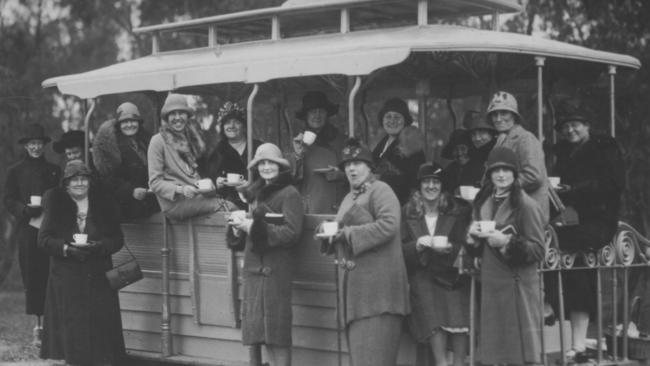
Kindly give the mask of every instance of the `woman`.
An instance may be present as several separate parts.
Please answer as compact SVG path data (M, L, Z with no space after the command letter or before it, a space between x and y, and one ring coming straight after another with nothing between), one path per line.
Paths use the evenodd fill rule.
M407 104L401 99L397 98L393 98L386 101L379 113L379 120L386 134L375 147L372 153L373 161L377 168L378 178L387 183L393 190L397 196L401 206L407 201L412 190L416 188L416 181L417 169L421 164L425 162L425 158L423 148L416 151L411 151L409 155L405 154L399 147L399 137L406 126L410 126L413 120L409 112Z
M143 129L143 120L136 105L126 101L118 107L116 113L116 119L108 120L101 125L94 140L93 149L93 159L97 170L106 186L114 192L120 205L121 217L123 221L141 217L147 217L160 210L156 198L148 193L147 149L151 136Z
M232 229L228 233L228 242L234 250L244 246L244 277L242 312L242 329L243 345L265 345L270 366L287 366L291 364L292 326L292 311L291 307L292 281L297 247L302 230L304 212L302 198L292 183L290 165L276 145L268 143L259 146L248 168L254 170L254 178L250 186L240 189L251 203L253 210L252 218L231 222ZM278 214L282 216L270 219L267 214Z
M340 260L348 265L340 269L342 281L339 287L341 302L340 307L348 341L351 363L356 366L395 366L403 318L409 311L408 286L400 239L400 209L397 197L387 184L376 179L372 171L374 166L371 152L356 139L350 139L343 149L339 168L344 171L351 187L350 192L344 197L335 219L342 227L331 240L335 250L328 253L337 252Z
M453 131L448 142L442 150L441 155L443 159L453 160L444 170L442 178L443 184L443 189L447 192L454 194L458 194L458 188L461 186L479 186L483 175L483 171L478 171L475 169L471 169L470 160L470 150L472 146L468 130L463 129L458 129Z
M209 189L200 191L197 187L197 182L203 178L199 175L198 162L204 155L206 147L200 128L196 122L190 119L191 110L184 96L179 94L169 94L161 110L162 124L159 133L152 137L148 150L149 186L152 192L156 194L161 208L165 215L169 218L177 220L184 220L198 215L202 215L220 211L228 211L235 205L219 196L214 197L214 191Z
M484 175L485 163L490 152L496 143L496 131L493 126L492 127L478 111L470 111L469 114L467 126L472 144L472 147L469 151L469 169L475 172L478 177L478 181L479 183Z
M469 244L482 258L480 280L482 285L480 333L479 338L481 364L521 364L541 363L541 336L539 327L541 319L539 277L537 267L544 254L544 215L535 201L524 192L517 178L520 172L518 158L514 151L503 147L497 147L489 154L486 166L486 179L474 202L473 215L474 220L470 226L467 239ZM486 221L492 221L497 229L487 229Z
M465 277L459 275L459 270L454 264L464 244L470 217L470 208L466 203L454 200L450 195L442 192L442 168L436 163L426 163L421 165L418 172L419 190L414 193L403 209L402 235L403 251L409 278L412 312L408 318L409 328L419 347L417 365L431 365L422 358L423 354L428 356L429 345L433 351L436 366L447 366L447 344L450 339L454 355L453 362L455 366L463 366L467 352L467 336L469 329L469 287ZM432 236L442 236L447 238L448 246L434 245Z
M123 340L118 293L110 287L104 272L112 268L111 256L123 246L124 240L119 221L119 209L115 201L95 188L95 183L91 181L91 172L80 160L74 160L66 164L61 186L48 191L44 198L44 215L38 238L39 246L49 254L51 264L46 299L43 340L40 356L45 359L64 359L67 364L84 365L118 365L125 352ZM88 241L86 246L80 247L73 243L73 234L86 233Z
M248 171L246 167L248 158L246 115L246 111L236 103L226 102L219 111L217 120L211 125L210 130L217 131L218 124L218 131L221 137L213 152L208 155L206 170L206 176L216 180L217 192L226 199L236 204L239 208L246 209L247 205L240 198L235 188L235 184L227 181L226 176L230 173L242 175L244 179L248 179ZM253 143L253 152L257 149L262 142L254 138Z

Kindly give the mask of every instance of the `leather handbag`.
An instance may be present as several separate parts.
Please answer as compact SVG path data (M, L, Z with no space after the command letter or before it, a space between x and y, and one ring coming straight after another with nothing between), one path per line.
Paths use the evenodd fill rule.
M107 271L106 274L110 287L115 290L119 290L143 278L143 274L139 265L135 257L125 243L125 247L131 256L131 259Z

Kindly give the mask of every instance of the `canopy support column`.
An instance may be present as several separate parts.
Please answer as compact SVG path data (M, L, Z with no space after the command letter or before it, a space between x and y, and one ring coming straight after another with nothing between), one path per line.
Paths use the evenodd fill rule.
M418 101L418 126L423 135L425 143L425 156L428 157L430 156L430 144L428 144L428 138L427 133L428 131L426 122L427 112L427 106L426 102L428 97L430 93L430 88L428 80L419 80L416 84L416 93Z
M171 317L170 310L170 293L169 288L170 282L170 278L169 274L170 270L170 266L169 262L171 249L170 250L169 243L170 238L169 235L169 220L162 214L163 226L163 248L161 248L161 280L162 284L161 294L162 298L161 321L161 352L163 357L168 357L172 356L172 338L170 322Z
M246 109L247 117L247 164L252 160L254 151L253 150L253 106L254 100L259 90L259 86L257 83L253 85L253 89L247 100L247 111ZM249 174L248 178L249 182L252 180L252 174L249 169L248 175Z
M543 69L545 62L545 57L537 56L535 58L537 69L537 111L538 133L538 138L541 143L544 139L543 122Z
M418 25L420 26L427 25L428 23L428 0L419 0L418 3L417 18L418 16Z
M89 124L90 118L95 109L96 105L95 99L89 99L85 101L86 105L86 109L87 111L85 115L84 122L84 161L87 166L90 166L89 145L90 147L89 140ZM90 107L87 107L87 104L90 104Z
M348 119L349 137L354 137L354 103L356 95L361 85L361 79L360 75L355 77L355 82L350 92L348 99Z
M152 35L152 55L155 55L159 53L160 51L160 36L159 32L154 32Z
M610 133L612 137L616 137L615 122L615 84L616 66L610 65L608 69L610 85Z
M347 8L343 8L342 10L341 8L340 19L340 33L346 34L350 32L350 16L349 9Z
M274 40L278 40L281 38L280 31L280 23L279 18L277 15L272 17L271 35L271 39Z

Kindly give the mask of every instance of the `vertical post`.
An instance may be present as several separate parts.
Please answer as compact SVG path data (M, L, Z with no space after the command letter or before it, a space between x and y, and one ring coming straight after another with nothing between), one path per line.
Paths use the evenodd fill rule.
M546 354L546 346L544 336L545 319L544 318L544 272L540 270L543 269L543 265L541 263L538 267L539 283L539 291L540 299L539 297L540 311L541 314L540 319L539 329L541 338L541 356L542 364L545 366L548 364Z
M419 26L427 25L428 23L428 0L418 0L418 7L417 11L418 23Z
M622 357L624 361L628 361L628 338L627 331L628 333L629 315L629 310L630 312L629 303L629 270L627 265L624 265L623 272L624 277L623 278L623 332Z
M340 32L344 34L349 33L350 31L350 13L348 8L342 8L340 14Z
M602 269L599 265L596 270L597 280L597 364L601 364L603 360L603 356L602 347L601 341L603 336L603 319L602 308L603 304L602 297ZM616 339L614 337L614 343L616 343Z
M217 28L215 24L209 26L208 31L208 46L212 48L216 47L218 45L217 36Z
M254 100L259 90L259 85L254 83L253 89L247 100L247 111L246 109L247 117L247 164L252 160L254 151L253 150L253 106ZM249 182L252 181L252 173L249 169L249 174L248 178Z
M566 366L566 356L564 335L564 321L565 317L564 300L563 293L562 272L562 268L560 267L557 272L558 290L558 297L559 323L560 341L561 363L562 366Z
M90 118L95 108L96 104L94 99L90 99L88 100L84 100L84 104L86 112L84 119L84 161L87 166L89 166L89 125ZM91 105L88 108L88 102Z
M356 95L361 85L361 77L356 75L354 84L350 92L348 99L348 127L349 137L354 137L354 103Z
M610 84L610 133L612 137L616 137L615 120L615 84L616 66L610 65L608 69Z
M428 157L430 156L430 145L428 141L426 121L427 112L426 105L426 100L430 93L430 90L428 80L422 79L417 81L416 86L416 93L418 100L418 123L419 127L423 134L425 143L425 156Z
M494 31L498 31L499 29L499 20L500 14L498 11L494 11L492 17L492 30Z
M170 305L169 282L169 258L170 254L169 241L169 221L163 214L163 247L161 250L161 256L162 262L161 267L162 295L161 332L161 352L163 357L168 357L172 355L172 340L170 322Z
M274 40L279 40L280 38L280 25L279 16L275 14L272 18L271 29L271 39Z
M615 361L618 360L618 341L616 335L617 317L618 308L617 303L618 284L617 273L617 268L614 266L612 269L612 327L613 331L612 352L612 356ZM597 341L600 342L600 337Z
M155 55L159 53L160 51L160 34L159 32L156 32L152 33L152 55Z
M469 331L469 366L475 366L475 332L476 329L475 324L476 302L476 276L473 274L471 274L470 291L470 302Z
M538 138L541 143L544 139L543 122L543 69L545 62L545 57L537 56L535 58L537 69L537 105L538 109L537 113L538 131Z

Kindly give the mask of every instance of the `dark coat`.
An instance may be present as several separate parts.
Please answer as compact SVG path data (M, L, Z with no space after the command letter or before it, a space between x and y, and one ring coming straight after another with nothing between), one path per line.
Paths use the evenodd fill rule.
M428 247L421 252L416 251L416 240L422 236L432 235L428 229L423 213L415 208L417 204L417 195L414 195L404 207L402 217L402 247L409 280L412 311L408 318L409 329L416 341L423 342L442 326L457 328L469 326L469 288L467 278L460 276L459 271L455 266L455 262L465 241L468 226L471 215L470 207L465 202L455 201L443 212L439 213L434 234L446 236L452 245L451 251L445 253L435 252Z
M400 205L404 205L407 201L412 191L417 188L417 171L420 165L425 162L424 151L418 151L407 156L401 153L398 144L398 138L393 141L382 155L382 152L388 138L388 134L376 145L373 151L373 158L379 179L387 183L394 191L399 201Z
M77 207L64 188L55 188L46 192L44 205L45 209L43 221L39 234L39 244L50 256L50 274L47 291L41 357L49 359L65 359L66 363L83 365L113 363L125 354L118 296L117 292L110 288L104 272L112 268L111 255L122 248L124 240L119 221L119 210L114 200L102 193L92 189L89 195L89 209L85 231L88 235L88 240L97 242L98 248L84 263L63 255L64 244L72 242L72 234L79 232L76 221Z
M291 178L288 174L281 174L276 182L265 186L261 180L255 182L247 193L255 198L252 203L253 211L253 224L248 235L244 233L237 239L230 229L228 233L228 241L232 248L245 242L242 314L242 336L244 345L266 344L290 347L292 343L291 331L292 325L292 282L296 265L295 260L301 234L304 213L302 199L296 188L290 184ZM267 222L264 217L266 213L278 213L284 215L284 220L280 223Z
M480 329L479 341L481 345L480 360L482 364L509 364L540 363L542 350L540 330L541 318L539 278L537 267L544 254L544 216L542 211L533 199L521 191L520 206L515 209L509 196L497 207L491 195L482 204L475 202L479 209L473 218L477 220L496 220L496 229L501 230L510 225L514 228L513 238L504 254L482 242L481 282Z
M210 178L214 180L219 177L225 177L227 173L235 173L243 175L245 179L248 179L247 158L248 160L248 145L241 155L229 144L227 140L223 139L217 143L216 147L208 156L206 160L205 170L201 174L201 176ZM242 201L234 187L225 186L217 191L222 197L234 203L242 209L246 209L247 205ZM253 154L262 142L254 138L253 143Z
M115 120L108 120L101 125L94 140L92 157L97 171L105 188L115 194L120 204L121 218L125 220L141 217L147 217L156 212L160 211L157 200L153 194L148 194L144 200L138 200L133 197L133 189L138 188L148 189L148 173L146 153L151 136L141 127L133 139L125 136L120 132Z
M42 315L44 310L46 286L49 269L49 259L46 253L37 248L37 229L29 225L29 220L39 212L32 213L27 206L32 195L43 196L45 191L58 185L60 178L60 169L55 165L49 162L43 157L35 159L28 156L19 162L9 167L5 186L4 203L8 210L16 219L15 234L19 252L19 262L22 278L26 293L26 314Z

